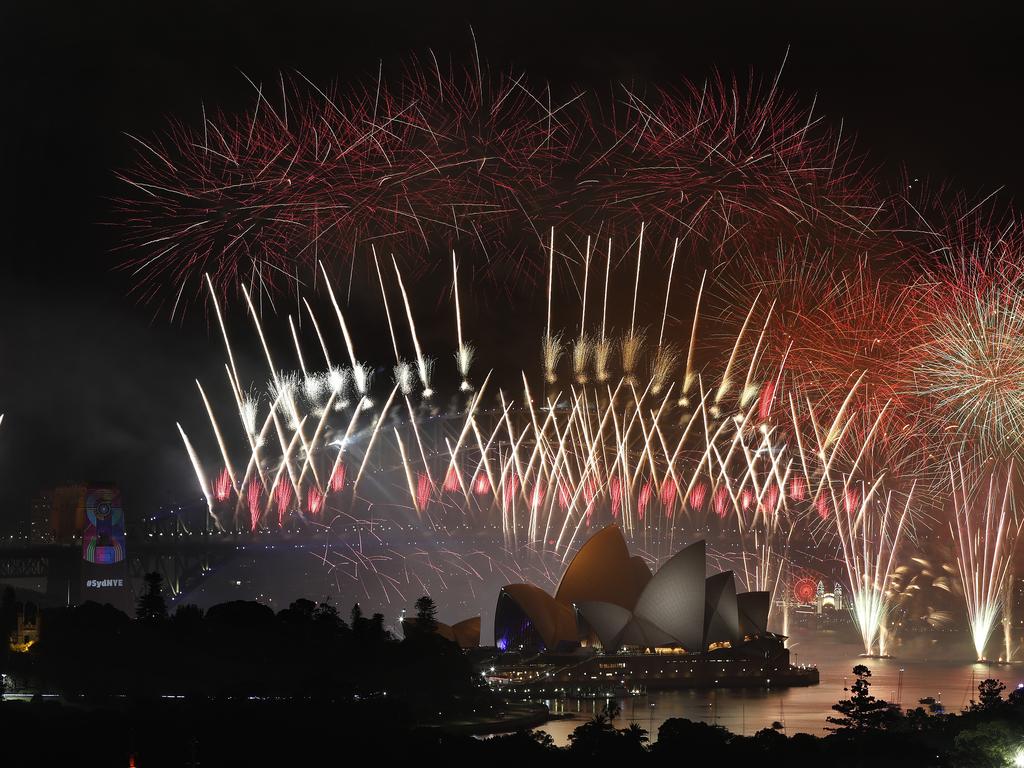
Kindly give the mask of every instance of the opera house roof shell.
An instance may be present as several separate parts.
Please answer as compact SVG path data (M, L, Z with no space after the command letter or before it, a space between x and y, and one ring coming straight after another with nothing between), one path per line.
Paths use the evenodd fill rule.
M642 557L630 556L626 543L618 526L610 525L595 533L576 554L562 576L555 594L555 600L570 606L597 600L610 603L631 610L644 588L653 576Z
M605 650L611 652L625 646L653 647L672 646L695 652L735 645L747 637L766 633L770 596L768 592L750 592L737 595L734 575L730 570L707 577L706 546L702 540L681 549L653 575L641 558L631 556L620 529L613 524L598 532L582 546L564 573L554 597L533 585L515 584L501 589L495 615L495 645L500 649L564 650L578 645L580 640L595 636Z

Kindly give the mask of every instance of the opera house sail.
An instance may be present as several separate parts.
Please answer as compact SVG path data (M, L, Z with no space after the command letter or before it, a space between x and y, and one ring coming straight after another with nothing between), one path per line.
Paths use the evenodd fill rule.
M643 558L632 556L620 529L612 524L593 535L570 562L553 596L531 584L510 584L500 591L495 611L494 644L500 652L547 655L552 661L559 654L571 654L577 661L558 672L557 665L543 675L546 686L586 677L588 654L595 671L592 679L617 677L657 684L698 685L727 678L743 686L763 681L797 685L817 683L817 671L792 668L781 636L771 633L767 627L771 596L768 592L737 593L735 575L729 571L707 575L706 543L701 540L684 547L652 574Z

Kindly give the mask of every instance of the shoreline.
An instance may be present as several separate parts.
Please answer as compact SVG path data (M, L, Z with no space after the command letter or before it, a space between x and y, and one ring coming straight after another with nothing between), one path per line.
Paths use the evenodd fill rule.
M556 714L553 718L548 706L539 702L507 702L501 714L497 716L470 718L434 723L417 725L416 730L457 735L494 735L538 728L553 719L564 719Z

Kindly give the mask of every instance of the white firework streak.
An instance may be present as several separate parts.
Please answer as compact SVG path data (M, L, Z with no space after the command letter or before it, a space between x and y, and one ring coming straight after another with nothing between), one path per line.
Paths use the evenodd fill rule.
M865 654L871 655L877 646L879 656L885 654L885 622L889 609L888 595L892 571L907 519L913 492L907 495L902 511L898 512L893 509L891 492L884 492L884 498L876 499L882 479L878 478L863 495L860 505L854 510L845 502L849 484L843 483L843 503L836 503L836 493L832 494L836 510L834 516L836 532L840 540L851 593L852 614L862 638Z
M985 650L993 631L996 620L1005 600L1013 548L1021 529L1021 522L1015 519L1012 496L1012 462L1002 492L996 484L996 472L989 475L987 487L973 489L966 478L962 461L955 467L950 463L955 524L950 522L950 531L957 548L957 563L962 583L972 640L978 660L985 660ZM985 496L977 499L979 489Z
M478 526L500 530L508 551L550 553L549 578L572 556L590 525L616 523L652 562L671 555L677 528L684 522L699 527L714 515L734 523L741 536L736 568L747 588L775 593L780 588L794 526L808 521L806 493L846 494L875 428L869 431L864 445L850 445L850 410L858 381L836 413L821 421L808 400L807 414L798 418L799 393L776 392L784 378L781 366L765 364L766 330L750 331L754 307L749 310L721 372L709 374L695 366L703 279L692 319L681 382L675 372L684 358L680 348L664 343L672 280L666 282L657 342L644 358L645 337L637 325L638 276L633 282L633 332L625 339L621 369L612 373L607 318L609 258L600 331L588 332L584 307L569 369L579 385L545 393L522 373L522 395L494 387L489 372L481 387L442 414L421 392L418 405L411 388L412 366L401 361L380 271L381 295L396 361L395 384L382 409L370 401L370 365L357 361L349 328L330 283L326 289L343 334L351 373L335 366L311 305L303 299L326 368L321 373L311 368L295 323L287 321L300 374L277 369L255 307L243 289L269 372L272 405L257 435L255 396L244 395L229 346L228 379L249 450L241 478L205 391L201 394L218 443L219 458L235 489L235 525L274 525L266 515L242 514L242 495L257 495L268 511L280 482L288 482L296 500L315 499L317 513L329 495L333 511L357 521L367 508L406 510L417 526L440 531ZM843 541L847 567L860 574L852 587L861 625L875 639L884 610L868 605L875 594L864 585L864 546L853 552L851 542L864 538L866 525L877 525L877 496L893 501L877 480L861 504L864 509L831 534ZM564 336L548 320L543 339L545 382L556 380ZM420 348L412 308L396 269L422 384L428 389L430 360ZM181 431L214 519L228 521L210 490L209 473ZM457 262L452 258L458 357L468 346L462 338ZM790 403L770 422L758 405L767 397ZM893 557L910 501L884 550ZM349 405L343 392L351 374L358 397ZM801 479L801 496L787 492L795 477ZM593 359L594 385L586 385L586 370ZM257 474L262 488L243 494ZM462 356L459 372L464 383L469 361ZM347 458L357 470L346 483ZM839 471L840 458L857 457ZM396 440L379 438L382 427ZM553 238L549 284L553 282Z

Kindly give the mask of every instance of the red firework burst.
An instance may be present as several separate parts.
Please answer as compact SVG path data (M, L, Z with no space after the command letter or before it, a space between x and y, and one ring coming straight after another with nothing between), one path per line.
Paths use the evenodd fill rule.
M729 500L728 490L724 485L720 485L714 494L712 504L716 515L720 518L724 518L728 512Z
M287 287L298 271L306 270L327 254L326 266L342 274L344 263L367 242L384 238L396 253L420 255L424 245L449 247L462 243L502 257L501 268L521 269L517 261L532 254L538 238L527 220L537 210L549 209L547 198L554 171L569 161L587 118L571 116L574 94L555 117L547 106L550 94L531 94L521 77L506 75L484 81L471 72L445 74L438 69L411 66L396 86L377 82L323 89L303 78L282 79L273 100L260 89L256 103L248 112L203 114L200 126L173 123L161 134L139 143L136 165L118 175L132 191L118 202L127 223L128 268L141 269L145 294L154 293L162 280L184 287L208 272L221 294L234 293L240 275L253 273L267 290ZM408 267L425 266L422 255ZM529 249L516 244L525 236Z
M319 515L323 508L325 500L325 496L318 488L312 487L307 491L307 511L311 516L315 516Z
M340 491L344 488L346 476L346 467L344 463L339 461L333 471L330 483L330 487L331 491L336 493Z
M430 479L426 473L420 472L417 475L417 493L416 493L418 509L421 511L425 509L429 501L432 488Z
M617 519L621 511L622 497L622 484L618 476L611 478L610 486L611 508L613 518Z
M819 517L823 520L829 518L831 514L832 506L830 499L828 497L828 491L824 491L819 494L815 502L815 506Z
M567 510L572 499L572 492L568 483L560 480L558 490L558 501L559 507L563 510Z
M613 108L612 147L585 168L585 173L600 178L598 203L604 213L630 221L643 220L678 231L683 223L691 235L688 241L719 255L758 253L781 237L813 236L816 242L840 242L861 237L867 223L860 220L875 199L873 179L853 153L851 144L819 125L812 128L812 111L771 84L750 76L748 85L716 76L701 84L685 82L677 89L660 89L647 98L627 89L617 109Z
M262 511L261 504L262 485L259 479L252 479L249 483L246 491L247 503L250 514L251 530L256 531Z
M807 488L806 480L801 475L796 475L791 479L790 486L790 498L794 501L802 501L806 498Z
M531 506L535 508L540 507L543 502L545 491L543 484L537 483L529 495Z
M214 497L218 502L225 502L231 495L233 488L230 475L227 468L222 469L214 483L213 489Z
M504 505L507 507L511 505L518 492L519 486L519 479L517 475L513 473L506 478L503 495Z
M138 274L140 296L186 305L206 272L221 295L233 294L242 276L269 293L291 289L321 258L330 272L348 275L348 260L369 257L369 242L385 242L414 274L432 266L427 251L477 253L477 270L503 286L535 280L544 263L538 244L552 225L574 239L597 230L610 234L624 225L634 239L637 221L648 221L651 239L681 237L687 246L716 255L759 252L782 236L799 235L836 243L865 230L859 217L872 210L873 181L852 155L849 144L833 135L793 98L756 82L746 87L714 77L705 87L689 84L645 98L627 89L607 97L571 91L559 100L549 90L530 92L522 75L443 71L433 62L422 67L415 60L395 84L380 80L324 89L299 76L257 91L256 105L244 113L203 113L198 126L175 122L158 135L138 140L136 163L118 174L128 190L117 202L124 228L125 267ZM174 286L173 297L162 295L165 286Z
M456 467L453 466L448 469L443 486L443 490L447 492L456 492L460 490L461 486L460 476Z
M279 524L283 524L286 515L293 498L293 488L287 480L283 481L279 480L274 490L274 499L278 509Z
M707 492L707 485L702 481L698 481L693 487L690 493L689 500L690 505L693 510L698 511L703 507L704 502Z
M639 519L643 520L653 494L653 490L650 482L646 482L642 487L638 497L638 504L637 506Z

